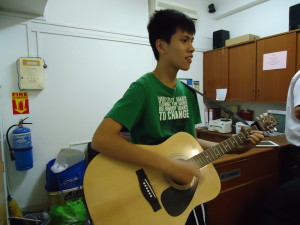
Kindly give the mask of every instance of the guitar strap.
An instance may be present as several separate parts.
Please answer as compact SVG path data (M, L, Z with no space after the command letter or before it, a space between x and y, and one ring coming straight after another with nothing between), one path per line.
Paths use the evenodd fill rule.
M231 116L231 118L233 118L243 123L248 126L248 123L243 119L236 114L234 113L230 110L223 106L218 102L212 99L206 95L197 90L196 89L181 81L182 83L192 90L199 94L205 98L210 102L219 108L221 108L223 111Z

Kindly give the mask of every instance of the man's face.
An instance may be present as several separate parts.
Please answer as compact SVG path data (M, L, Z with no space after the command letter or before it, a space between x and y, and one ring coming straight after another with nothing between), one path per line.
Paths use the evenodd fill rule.
M192 44L195 36L187 32L177 29L176 33L172 36L169 44L167 44L166 51L166 55L167 59L171 65L172 66L176 69L187 70L189 69L192 62L193 53L195 50Z

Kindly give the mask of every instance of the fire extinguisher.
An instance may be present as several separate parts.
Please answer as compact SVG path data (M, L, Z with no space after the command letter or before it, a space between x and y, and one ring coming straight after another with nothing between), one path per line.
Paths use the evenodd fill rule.
M6 138L10 152L11 160L15 161L15 166L18 171L22 171L30 169L33 167L32 146L31 131L29 128L22 126L25 124L33 124L31 123L24 123L24 122L28 117L24 118L26 119L21 119L18 124L14 124L8 129L6 134ZM9 132L13 127L17 127L17 128L13 130L12 134L13 148L11 147L8 136Z

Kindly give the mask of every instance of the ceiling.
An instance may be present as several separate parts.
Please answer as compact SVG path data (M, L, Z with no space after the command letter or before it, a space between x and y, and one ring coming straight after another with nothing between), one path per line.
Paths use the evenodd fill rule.
M43 16L45 7L48 0L0 0L0 10L3 10L15 12L27 14L35 16ZM214 13L213 18L217 20L233 14L243 10L254 6L262 3L269 0L242 0L244 1L236 0L205 0L210 3L214 3L217 11Z
M249 8L253 7L257 5L265 2L270 0L242 0L244 1L238 0L211 0L208 2L213 3L214 3L216 10L216 12L212 14L212 18L216 20L222 19L226 17L242 11Z
M47 0L0 0L0 10L4 10L9 11L21 13L28 14L36 16L43 16L44 10L47 3Z

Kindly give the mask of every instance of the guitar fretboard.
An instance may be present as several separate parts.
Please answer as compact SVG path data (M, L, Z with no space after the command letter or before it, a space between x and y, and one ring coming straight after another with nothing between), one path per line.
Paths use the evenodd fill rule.
M189 159L191 160L197 165L199 169L212 162L218 158L234 149L240 145L242 145L245 141L249 135L252 130L257 130L257 126L252 126L252 127L235 135L208 149L196 155Z

